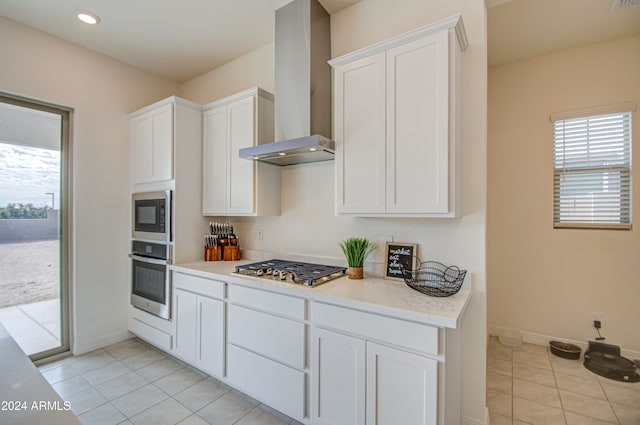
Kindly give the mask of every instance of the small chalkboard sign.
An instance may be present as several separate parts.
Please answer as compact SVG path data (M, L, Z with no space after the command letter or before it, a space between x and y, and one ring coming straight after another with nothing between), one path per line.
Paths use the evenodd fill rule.
M412 270L415 268L416 250L417 244L407 243L386 242L385 267L385 279L403 279L402 268L403 267L407 270Z

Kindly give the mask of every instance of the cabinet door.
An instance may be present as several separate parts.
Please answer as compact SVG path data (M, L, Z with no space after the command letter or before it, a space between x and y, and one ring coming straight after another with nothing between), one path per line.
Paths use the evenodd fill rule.
M196 366L207 373L218 378L224 377L224 309L223 302L206 297L201 296L197 296L197 335L198 344L197 348Z
M239 149L253 146L255 142L255 97L251 97L234 102L228 105L227 121L229 142L228 147L228 159L227 214L253 214L255 210L254 191L255 165L254 161L239 158Z
M437 361L398 350L367 342L366 411L366 425L437 425L437 392L438 388Z
M132 161L132 180L133 184L154 182L173 179L173 104L167 104L134 118L130 123L130 137Z
M449 80L448 32L443 32L388 50L387 55L387 196L386 209L388 213L446 213L449 209Z
M227 108L225 106L205 111L204 118L203 169L203 214L208 215L217 214L226 215L227 195L228 140L227 129Z
M190 363L194 362L196 358L197 327L197 308L196 295L192 293L178 289L174 289L174 310L176 326L175 347L175 355Z
M365 425L365 341L333 332L317 328L313 328L311 347L312 376L311 403L311 419L314 424L333 425Z
M336 213L385 213L385 56L384 52L373 56L358 60L335 69L334 80L335 87L334 116L336 183Z

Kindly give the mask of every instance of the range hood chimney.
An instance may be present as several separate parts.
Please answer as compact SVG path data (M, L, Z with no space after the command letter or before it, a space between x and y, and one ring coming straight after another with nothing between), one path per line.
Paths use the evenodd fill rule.
M332 160L334 156L334 142L327 137L331 134L331 69L328 63L331 54L330 41L330 17L318 0L295 0L275 11L275 143L264 144L239 150L241 158L263 161L282 166L317 161Z

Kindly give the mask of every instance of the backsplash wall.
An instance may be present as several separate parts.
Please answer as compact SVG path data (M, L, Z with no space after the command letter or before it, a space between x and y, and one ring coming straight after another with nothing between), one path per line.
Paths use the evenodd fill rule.
M340 241L352 236L365 237L376 243L377 248L366 263L379 263L375 265L369 265L381 274L382 270L378 265L384 262L384 244L383 237L392 237L395 242L406 242L419 244L418 256L422 259L430 259L469 268L464 262L465 251L452 236L452 226L459 227L465 219L358 218L334 215L334 161L325 161L282 168L282 215L277 217L229 217L228 221L234 225L236 232L241 239L241 247L246 249L297 254L320 258L335 259L347 264L338 245ZM263 241L257 239L257 230L262 230Z

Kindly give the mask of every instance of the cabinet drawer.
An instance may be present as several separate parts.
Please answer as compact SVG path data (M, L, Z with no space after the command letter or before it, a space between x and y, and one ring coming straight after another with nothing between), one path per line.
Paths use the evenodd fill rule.
M230 305L228 311L228 342L234 344L299 369L303 369L305 365L305 327L304 323L282 318L235 305Z
M176 272L174 272L174 287L199 294L218 299L224 299L224 283L219 281L204 278L192 275Z
M129 320L129 330L140 338L161 349L167 352L172 351L172 336L134 318Z
M289 296L261 290L234 285L230 285L228 291L228 297L230 302L239 304L265 311L287 316L301 320L305 319L305 300Z
M228 349L227 376L231 384L249 395L285 414L299 421L303 420L305 413L305 373L272 361L229 344Z
M335 306L318 302L313 302L311 308L311 320L315 324L371 339L431 354L439 354L438 328L430 326L360 311Z

